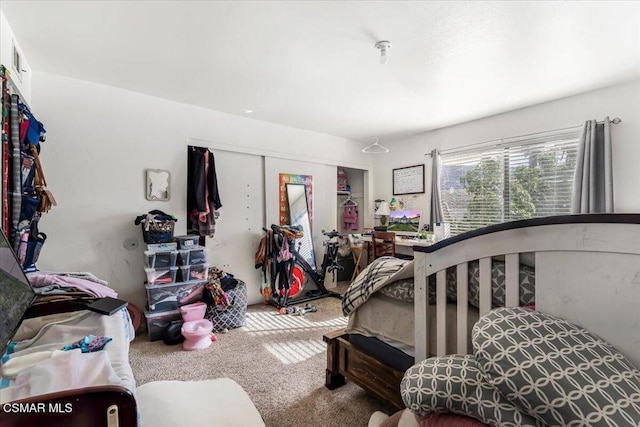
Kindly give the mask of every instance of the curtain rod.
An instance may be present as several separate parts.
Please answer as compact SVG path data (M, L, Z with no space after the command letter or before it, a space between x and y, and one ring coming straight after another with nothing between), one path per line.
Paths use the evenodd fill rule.
M479 146L489 145L514 139L519 139L529 137L551 135L555 133L560 133L574 129L577 130L584 125L579 125L570 127L553 130L533 133L521 135L513 137L504 138L485 141L451 149L439 150L441 154L444 153L449 153L469 150ZM618 124L622 122L622 118L616 117L609 122L612 124ZM596 124L603 124L605 121L596 121ZM431 152L425 154L425 156L432 156Z

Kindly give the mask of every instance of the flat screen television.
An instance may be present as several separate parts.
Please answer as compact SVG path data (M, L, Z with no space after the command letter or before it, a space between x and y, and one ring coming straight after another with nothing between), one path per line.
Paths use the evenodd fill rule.
M413 237L417 236L421 228L422 216L422 211L418 210L396 210L390 212L387 230L396 234L396 235Z
M8 344L20 324L25 313L35 299L35 294L15 255L13 250L6 238L3 230L0 230L0 358L4 353Z

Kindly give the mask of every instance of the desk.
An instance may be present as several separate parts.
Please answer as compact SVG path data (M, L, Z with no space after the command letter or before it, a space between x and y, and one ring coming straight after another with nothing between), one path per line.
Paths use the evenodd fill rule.
M397 235L395 239L396 251L397 253L405 255L413 255L412 246L429 246L433 243L425 239L403 238ZM366 244L367 248L367 254L369 254L369 249L371 241L371 235L362 235L362 241ZM369 255L367 258L367 264L369 261Z

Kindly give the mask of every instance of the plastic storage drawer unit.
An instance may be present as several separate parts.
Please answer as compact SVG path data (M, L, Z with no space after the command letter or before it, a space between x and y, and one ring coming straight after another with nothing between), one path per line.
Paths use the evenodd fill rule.
M151 341L162 339L162 336L166 329L174 322L182 322L182 318L179 310L176 310L153 313L145 310L145 314L149 339Z
M190 249L198 246L199 242L199 236L197 235L186 235L182 236L175 236L174 239L177 242L180 249Z
M181 250L180 249L178 257L178 264L182 266L192 265L207 264L207 254L209 249L202 246L197 246L191 249Z
M200 264L202 265L197 265L183 266L179 267L181 272L181 276L183 281L196 280L204 280L208 279L209 268L209 264Z
M161 252L145 251L145 263L146 267L151 268L157 268L155 269L175 267L177 259L178 251L163 251Z
M170 284L175 282L177 273L178 267L171 267L166 269L144 268L147 276L147 281L148 285L155 286Z
M176 310L180 306L196 302L202 300L204 286L209 281L205 280L195 280L193 281L181 282L165 285L146 285L149 312L165 311L170 310Z

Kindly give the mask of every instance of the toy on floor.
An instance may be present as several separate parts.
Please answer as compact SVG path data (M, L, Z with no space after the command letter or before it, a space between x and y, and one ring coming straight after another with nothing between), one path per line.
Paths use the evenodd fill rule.
M208 348L213 340L211 338L213 326L210 320L204 319L204 316L207 306L204 302L198 302L180 307L180 311L184 322L181 329L181 332L185 339L182 346L186 350L195 350Z
M303 316L308 313L313 312L317 312L317 307L311 304L307 304L303 307L281 307L279 310L279 314L287 314Z

